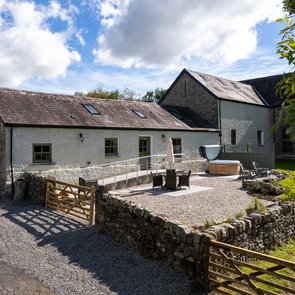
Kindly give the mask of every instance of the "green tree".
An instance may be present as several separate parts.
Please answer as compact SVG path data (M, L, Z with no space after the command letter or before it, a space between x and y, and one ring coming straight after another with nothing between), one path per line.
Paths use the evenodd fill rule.
M282 79L278 83L276 86L276 92L284 100L282 104L278 119L274 126L274 130L277 131L281 122L283 119L288 125L286 132L287 135L289 135L291 141L295 141L295 81L295 73L294 71L288 74L284 74ZM294 68L295 64L295 45L294 34L295 24L293 24L293 18L286 15L284 19L279 19L276 21L285 25L284 29L279 32L282 37L282 41L277 44L277 52L281 59L286 59L290 65Z
M153 91L147 91L147 93L143 96L142 101L149 102L153 102L158 103L161 98L162 98L166 91L166 89L161 88L157 88Z
M283 7L284 11L288 12L291 15L295 14L295 1L293 0L283 0Z

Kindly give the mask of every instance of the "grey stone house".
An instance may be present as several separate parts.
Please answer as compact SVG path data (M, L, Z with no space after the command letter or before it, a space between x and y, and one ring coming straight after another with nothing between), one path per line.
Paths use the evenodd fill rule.
M270 129L273 119L273 110L268 103L253 86L245 83L233 81L210 75L184 69L172 84L163 97L159 102L160 106L174 115L179 118L184 117L186 112L192 111L205 122L209 122L215 128L219 130L219 144L228 146L233 148L236 146L251 146L251 148L266 150L273 148L273 136Z

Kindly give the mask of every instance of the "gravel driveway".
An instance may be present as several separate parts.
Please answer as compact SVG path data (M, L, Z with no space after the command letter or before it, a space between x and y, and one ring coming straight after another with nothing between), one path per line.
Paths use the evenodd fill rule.
M96 226L89 227L82 222L49 209L42 208L27 201L13 201L5 199L0 199L0 268L6 275L0 281L0 294L49 294L53 293L62 295L79 294L115 294L126 295L139 294L143 295L152 294L180 294L184 295L195 294L192 281L157 262L139 257L135 252L107 237L100 234ZM26 280L31 283L32 289L27 293L23 288ZM16 284L19 288L17 292L8 284Z

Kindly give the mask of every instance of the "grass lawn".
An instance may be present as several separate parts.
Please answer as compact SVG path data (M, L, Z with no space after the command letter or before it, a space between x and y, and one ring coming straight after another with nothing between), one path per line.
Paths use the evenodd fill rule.
M295 242L292 240L290 240L289 244L284 244L281 246L270 252L269 255L286 260L291 262L295 262ZM270 275L266 274L259 277L265 279L268 281L281 285L287 286L291 288L294 288L294 284ZM272 264L268 262L262 261L257 261L255 262L249 263L262 268L267 268L272 266ZM294 278L295 274L294 270L293 270L286 268L285 269L278 271L277 272L284 275ZM257 283L258 286L277 293L281 293L279 290L273 287L264 285L265 284ZM246 273L250 273L255 272L244 267L240 268ZM282 292L282 294L287 294L284 292Z
M278 169L286 170L290 170L294 171L295 169L295 160L276 160L275 163L275 168Z

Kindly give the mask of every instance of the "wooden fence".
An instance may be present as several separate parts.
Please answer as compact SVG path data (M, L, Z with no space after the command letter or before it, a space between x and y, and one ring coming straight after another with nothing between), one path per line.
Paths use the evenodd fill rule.
M218 294L242 294L244 295L259 294L273 295L278 294L295 294L295 263L252 251L216 241L208 238L207 244L207 248L205 267L205 278L207 291L214 291ZM262 266L256 262L263 261Z
M90 226L93 224L94 208L94 186L90 187L87 187L68 183L52 179L49 177L47 178L46 197L46 207L54 209L73 216L88 221Z

